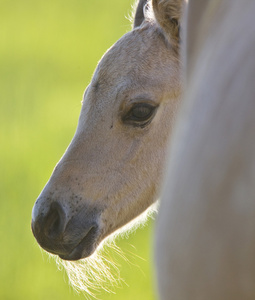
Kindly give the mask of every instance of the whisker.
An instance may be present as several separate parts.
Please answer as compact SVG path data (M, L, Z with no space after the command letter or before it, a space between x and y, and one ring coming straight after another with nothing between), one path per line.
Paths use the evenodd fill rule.
M139 227L143 226L147 219L153 216L157 206L155 204L140 216L110 236L103 242L95 253L88 258L75 261L65 261L54 255L49 255L50 258L54 257L58 266L59 271L65 269L70 284L76 292L82 292L87 300L93 298L98 300L98 295L104 291L108 293L115 293L114 290L123 286L123 284L128 286L126 282L121 278L119 268L120 266L119 259L115 259L115 254L119 258L131 265L139 267L131 261L127 256L134 258L145 260L131 251L127 250L127 255L125 255L123 251L117 246L115 241L118 236L125 237ZM134 250L136 248L131 245Z

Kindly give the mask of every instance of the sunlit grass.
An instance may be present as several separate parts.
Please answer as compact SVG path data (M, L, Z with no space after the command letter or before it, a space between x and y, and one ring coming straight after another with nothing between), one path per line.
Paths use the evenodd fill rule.
M0 178L0 252L1 256L0 277L0 299L6 300L27 299L55 299L84 299L84 296L78 294L70 288L66 275L58 270L54 261L50 260L40 249L32 235L30 228L30 220L33 203L51 174L53 168L72 138L77 124L83 92L91 77L98 61L104 52L120 37L132 27L126 17L130 12L132 0L116 0L105 1L99 0L79 0L11 1L1 0L0 5L0 136L1 146L0 165L1 169ZM127 240L121 240L116 242L132 263L116 257L121 276L126 283L116 290L116 294L100 293L100 299L147 299L154 299L150 263L151 259L150 244L151 226L144 229L140 229Z

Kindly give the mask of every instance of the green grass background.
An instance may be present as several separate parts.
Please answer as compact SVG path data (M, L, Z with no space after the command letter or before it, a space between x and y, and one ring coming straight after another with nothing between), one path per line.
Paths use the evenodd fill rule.
M126 17L131 11L132 0L53 0L35 1L30 0L14 1L0 0L0 150L0 258L0 300L33 299L61 300L70 299L85 299L84 296L73 291L68 284L64 272L58 271L55 262L49 259L40 249L32 235L30 227L31 212L33 204L49 177L53 168L70 142L75 130L81 106L83 92L88 84L98 61L104 52L119 38L132 27ZM128 239L118 241L118 246L128 253L132 252L130 265L120 259L119 263L122 278L126 281L122 288L116 289L116 294L102 293L99 297L103 299L135 300L140 299L155 299L152 270L151 234L153 230L151 221L146 228L140 229ZM135 258L136 254L144 259Z

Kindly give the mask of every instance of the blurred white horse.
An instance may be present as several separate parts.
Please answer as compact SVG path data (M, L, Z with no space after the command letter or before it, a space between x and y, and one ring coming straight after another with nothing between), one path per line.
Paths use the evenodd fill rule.
M184 100L171 143L167 175L163 192L156 235L156 255L159 292L162 300L205 300L255 300L255 125L255 0L224 0L220 1L198 0L190 0L187 18L187 39L184 53L186 57L185 72L185 89Z

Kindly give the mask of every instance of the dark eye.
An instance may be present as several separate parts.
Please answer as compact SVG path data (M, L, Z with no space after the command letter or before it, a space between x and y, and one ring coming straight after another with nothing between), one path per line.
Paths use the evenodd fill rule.
M152 119L155 113L157 106L146 103L136 103L138 104L134 104L132 108L122 117L122 121L125 123L127 123L136 126L143 127L147 125Z

